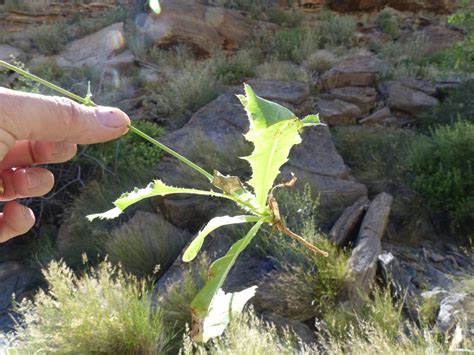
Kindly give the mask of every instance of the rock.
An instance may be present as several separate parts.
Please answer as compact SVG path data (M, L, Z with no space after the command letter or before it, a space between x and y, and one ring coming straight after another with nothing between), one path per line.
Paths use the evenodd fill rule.
M248 121L242 105L232 92L222 95L195 113L184 127L167 135L161 141L175 150L210 171L217 168L222 174L245 177L250 176L250 170L247 162L238 157L250 155L252 147L242 136L248 129ZM368 193L366 187L355 181L334 146L328 128L323 126L306 129L303 135L303 143L294 147L288 163L282 168L282 179L287 179L293 171L298 178L297 186L303 187L307 182L311 187L315 196L320 195L321 207L326 209L345 207ZM209 219L200 213L211 215L216 209L202 198L180 199L180 202L171 202L179 199L168 197L159 203L162 213L166 216L172 213L179 219L179 210L187 210L189 219L180 221L180 227L192 230ZM209 184L207 180L175 160L163 159L155 169L155 175L172 186L183 186L209 189ZM252 82L257 94L278 101L290 100L294 103L304 99L307 94L302 83L294 82L263 81L260 85L257 80ZM268 83L274 85L278 90L270 93ZM175 213L170 211L166 206L174 206ZM195 216L192 211L198 211ZM297 91L301 94L296 96Z
M375 107L376 100L377 94L374 88L368 87L341 87L331 89L328 93L321 96L325 99L336 99L352 103L359 107L362 113L362 114L366 114Z
M296 0L296 5L306 11L311 12L316 12L320 10L324 7L326 1L322 0Z
M353 205L346 208L331 229L329 233L329 237L332 242L339 247L343 247L347 245L351 240L352 235L356 227L360 222L363 215L367 209L369 205L369 200L365 196L358 199Z
M462 41L464 37L461 31L448 28L449 27L443 26L432 25L425 27L418 31L412 32L400 37L399 41L403 43L420 42L423 46L425 51L430 54L450 48L454 44Z
M331 88L353 86L371 86L375 84L377 76L380 74L386 73L390 68L388 64L382 60L374 56L363 55L346 59L338 63L334 66L321 77L320 84L323 90L330 90Z
M256 22L244 16L240 12L220 7L212 7L203 5L192 1L180 0L165 0L161 2L162 10L162 14L149 16L141 29L152 38L157 45L164 47L172 46L179 43L184 44L191 48L199 55L209 55L215 47L227 50L235 49L253 33L257 25Z
M311 329L305 324L301 322L289 319L272 314L268 314L264 313L262 317L263 320L275 326L277 330L283 333L289 330L297 336L299 340L303 341L306 344L310 344L316 342L315 332Z
M352 307L358 308L362 306L363 302L362 294L366 293L372 286L377 269L378 258L382 251L381 240L385 232L388 223L393 197L386 193L379 193L371 203L365 215L352 253L347 265L346 298L350 303Z
M5 262L0 264L0 331L4 331L6 332L12 330L13 322L10 316L11 311L10 308L11 306L12 296L15 295L17 300L21 299L23 294L36 286L38 282L37 275L30 269L17 262Z
M462 293L450 293L450 295L442 300L440 304L440 308L438 313L436 325L443 333L447 333L454 330L457 322L461 322L465 320L466 316L466 307L473 307L474 303L474 298L472 294Z
M386 94L388 98L388 104L391 110L400 111L404 113L407 113L414 117L420 117L434 107L439 104L439 100L427 94L423 91L415 89L406 85L406 83L402 81L392 81L384 84L384 88L382 89Z
M0 60L11 62L12 58L21 60L24 56L24 52L19 49L10 45L4 44L0 44ZM6 70L2 67L0 67L0 72Z
M67 45L65 49L57 56L56 61L59 66L64 67L74 67L78 68L86 66L104 67L113 55L118 53L124 49L125 43L124 27L123 23L116 23L105 28L96 33L74 41Z
M387 120L388 119L392 117L390 109L386 107L383 108L373 113L359 122L362 125L370 126L377 125L383 125Z
M336 99L337 100L320 100L318 104L318 111L321 119L326 123L332 126L337 126L352 125L356 123L356 119L362 115L362 112L359 107L351 103Z
M293 105L299 104L309 97L309 90L306 84L302 82L296 81L268 80L262 79L252 79L247 81L247 82L257 94L269 100L292 104Z

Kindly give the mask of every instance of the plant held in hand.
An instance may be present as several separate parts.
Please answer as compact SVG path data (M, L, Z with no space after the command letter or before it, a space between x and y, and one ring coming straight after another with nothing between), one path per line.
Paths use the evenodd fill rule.
M243 250L248 246L264 223L271 225L274 231L279 231L300 242L313 251L327 257L327 254L288 229L280 217L277 200L273 197L273 192L276 188L295 185L296 177L286 183L274 185L275 180L279 174L281 166L287 162L291 147L302 142L300 132L306 127L320 124L318 116L312 115L300 120L287 108L259 97L255 94L250 86L245 85L245 95L238 96L247 113L250 125L249 130L244 137L254 145L254 152L246 158L252 169L252 178L245 184L236 176L225 176L216 170L211 174L171 149L165 146L134 127L130 125L130 131L149 141L206 177L210 182L210 191L169 186L159 180L155 180L146 187L124 194L114 202L115 207L107 212L88 216L88 220L101 219L111 219L117 217L128 207L148 197L163 196L186 193L228 199L245 211L246 215L216 217L209 221L197 235L184 252L183 260L188 263L196 257L208 235L221 226L248 223L254 223L245 236L232 245L227 254L213 262L210 268L207 282L191 303L193 337L197 340L205 342L212 337L222 334L232 316L240 313L247 301L255 294L256 286L234 293L227 294L221 289L229 272ZM0 61L2 65L86 105L95 105L91 100L90 92L84 99L12 65Z

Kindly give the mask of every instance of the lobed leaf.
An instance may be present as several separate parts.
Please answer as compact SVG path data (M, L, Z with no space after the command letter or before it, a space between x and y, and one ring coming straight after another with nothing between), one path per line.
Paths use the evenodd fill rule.
M191 308L193 315L193 324L202 330L197 334L206 334L207 330L203 328L209 323L205 321L209 315L210 307L223 284L228 274L241 252L247 247L263 224L263 220L259 220L249 231L243 238L234 243L227 253L227 254L213 262L209 270L209 276L207 282L193 300L191 304Z
M290 110L283 106L260 97L255 94L253 90L248 84L244 84L244 88L246 95L237 95L246 110L250 123L250 130L263 129L268 127L276 123L289 119L296 118L296 117Z
M188 188L180 188L167 185L160 180L155 180L146 187L141 189L136 189L130 192L122 194L121 197L114 202L115 208L106 212L98 214L93 214L86 217L91 221L95 219L112 219L117 217L128 207L142 200L150 197L171 195L172 194L191 194L208 196L219 197L234 200L232 196L214 192L215 191L207 191Z
M259 207L259 211L263 212L266 207L269 192L271 189L277 176L279 175L281 166L288 161L289 154L293 146L301 142L301 138L299 132L303 127L303 122L296 118L288 120L282 121L265 129L255 130L251 130L245 135L246 139L254 144L254 152L249 156L244 158L250 163L253 173L249 184L253 187Z
M221 217L216 217L209 221L206 226L202 229L190 244L186 250L183 256L183 261L188 262L192 261L196 256L203 244L206 237L215 230L220 227L228 225L245 223L256 222L260 219L260 217L252 216L236 216L232 217L228 216L223 216Z

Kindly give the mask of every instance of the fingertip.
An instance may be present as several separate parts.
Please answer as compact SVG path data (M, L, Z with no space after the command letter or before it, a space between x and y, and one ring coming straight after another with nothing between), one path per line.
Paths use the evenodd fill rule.
M124 112L117 108L100 106L96 108L96 115L99 122L104 126L108 128L121 129L125 132L130 124L130 120L128 116Z
M14 200L10 202L6 203L3 209L3 212L0 216L0 242L5 242L13 238L26 233L33 227L36 221L33 211L29 208L20 204Z

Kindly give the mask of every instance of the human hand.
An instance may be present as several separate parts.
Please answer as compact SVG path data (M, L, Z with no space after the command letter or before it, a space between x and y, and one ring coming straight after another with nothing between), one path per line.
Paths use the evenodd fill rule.
M32 210L16 202L15 199L19 198L43 196L51 190L54 184L54 176L50 171L35 166L39 164L61 163L71 159L77 152L77 144L89 144L103 142L117 138L125 133L130 122L126 114L116 108L102 107L86 107L66 98L45 96L14 91L0 87L0 201L7 201L0 216L0 243L27 232L36 223Z

